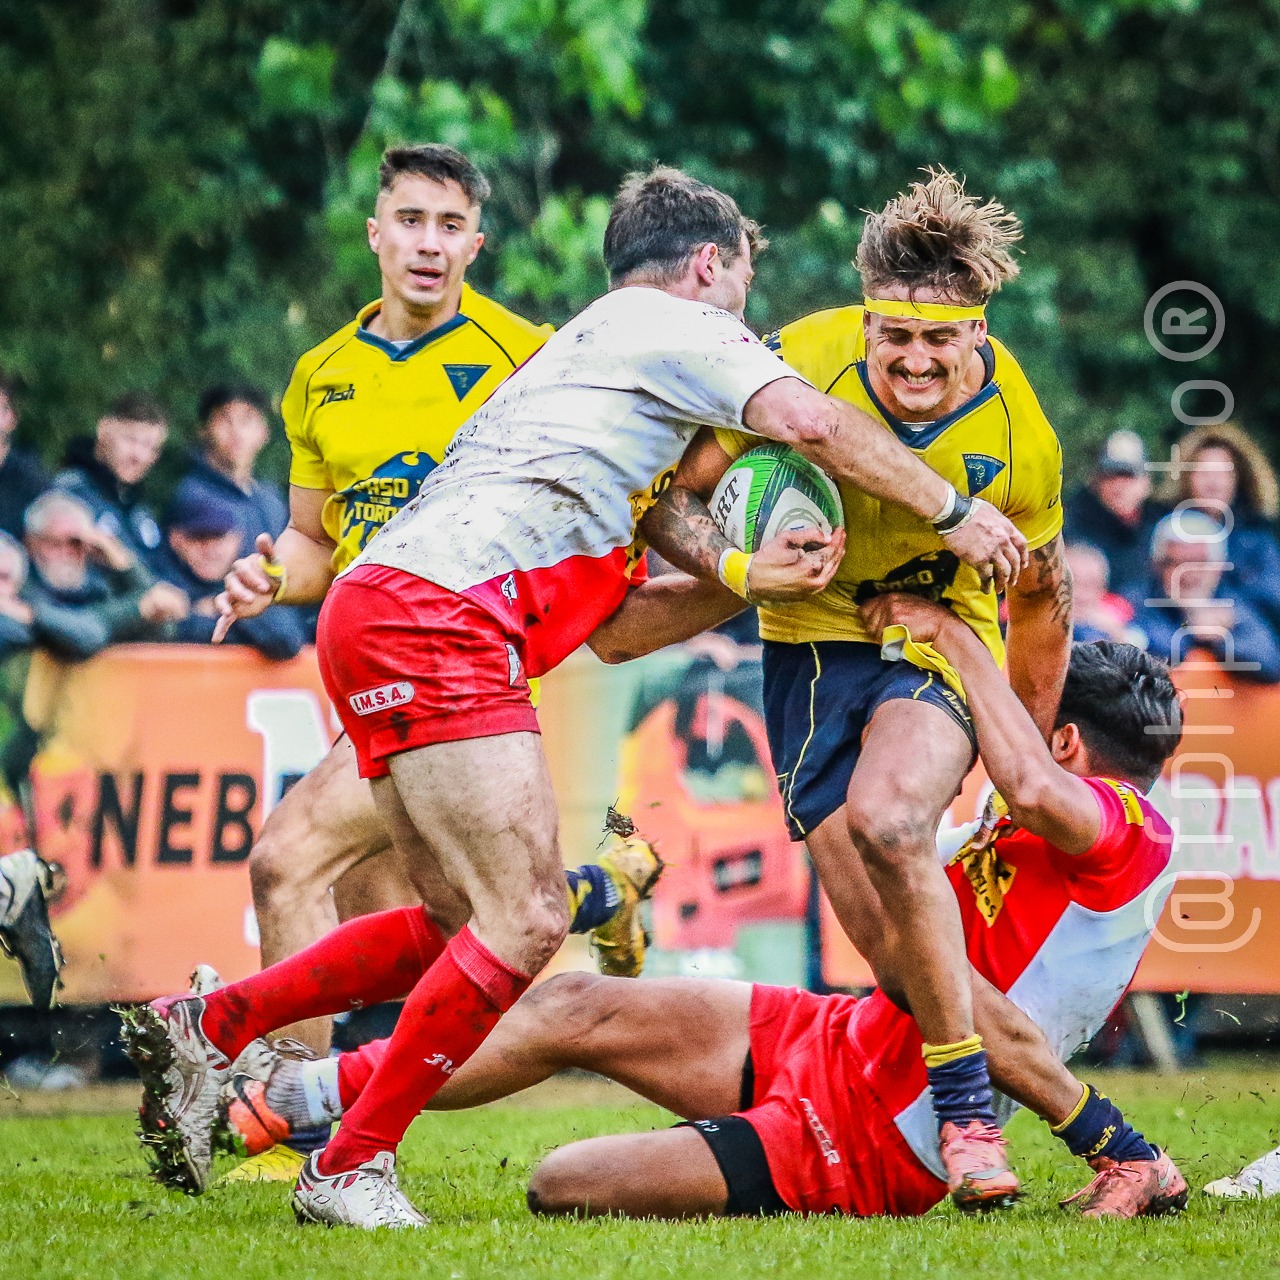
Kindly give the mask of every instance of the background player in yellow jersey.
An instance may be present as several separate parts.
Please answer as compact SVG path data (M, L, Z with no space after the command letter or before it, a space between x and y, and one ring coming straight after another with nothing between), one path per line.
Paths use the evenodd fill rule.
M408 501L441 458L458 428L509 374L540 347L549 333L475 292L463 279L484 241L479 219L489 184L464 155L445 145L391 148L382 159L378 204L367 230L382 276L382 297L298 361L282 407L292 451L289 526L278 539L258 538L257 554L236 562L222 601L225 626L277 603L314 603L378 529ZM290 791L269 816L249 859L264 968L298 952L347 918L424 901L450 934L467 921L454 892L438 877L410 882L396 860L345 735L324 760ZM660 866L642 840L605 853L604 864L568 872L577 932L594 930L603 970L624 975L638 971L644 939L634 910ZM605 660L619 661L690 636L735 614L742 602L718 585L676 575L633 589L624 607L590 639ZM797 547L773 546L771 592L807 592L827 581L837 559L806 554ZM302 1159L278 1152L251 1162L242 1176L294 1178ZM317 1052L328 1050L331 1023L321 1018L289 1029Z
M833 583L808 602L761 610L767 728L792 836L805 840L838 916L887 989L902 993L923 1032L944 1158L957 1201L965 1208L1009 1202L1017 1192L994 1121L983 1042L975 1032L974 998L958 912L934 850L934 834L975 757L974 729L958 678L926 647L908 646L908 661L887 661L858 607L881 594L906 591L946 604L969 623L998 659L1004 658L995 593L944 547L937 533L908 512L842 484L848 543ZM765 340L814 385L871 413L969 500L988 500L1007 515L1027 539L1031 565L1009 587L1008 670L1013 686L1043 732L1051 731L1070 649L1070 582L1061 554L1060 447L1011 353L988 337L984 308L989 297L1019 270L1010 252L1021 233L1016 219L994 203L980 204L946 171L932 174L868 219L857 259L867 301L803 318ZM697 503L681 490L707 496L732 459L759 442L747 434L716 431L692 445L669 498L673 515L688 516ZM726 544L703 528L695 535L672 519L653 545L680 567L706 573ZM988 1023L998 1033L1013 1014L1002 1009Z

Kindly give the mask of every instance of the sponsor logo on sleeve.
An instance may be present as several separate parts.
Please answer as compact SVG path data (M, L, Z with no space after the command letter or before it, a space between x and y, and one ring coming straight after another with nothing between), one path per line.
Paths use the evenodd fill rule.
M413 685L407 681L399 681L351 694L348 700L353 711L361 717L396 707L412 701L415 695Z

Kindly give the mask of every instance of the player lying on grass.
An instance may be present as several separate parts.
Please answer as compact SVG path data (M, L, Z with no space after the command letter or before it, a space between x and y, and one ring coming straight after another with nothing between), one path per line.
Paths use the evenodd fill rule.
M625 181L611 210L603 247L612 289L549 339L463 426L418 495L374 537L327 594L318 632L319 669L399 855L444 881L463 904L468 922L449 940L416 908L351 920L298 955L207 997L167 996L137 1011L133 1044L144 1082L143 1134L163 1181L197 1191L206 1185L216 1101L235 1057L253 1040L291 1022L409 993L384 1059L324 1150L311 1156L299 1176L294 1200L312 1220L361 1227L424 1223L405 1196L382 1197L394 1180L395 1152L414 1118L497 1024L560 947L569 924L555 800L527 682L561 663L623 603L635 570L636 523L666 485L699 426L740 427L793 446L826 470L932 522L951 551L1003 586L1024 567L1025 539L997 509L962 497L868 415L818 391L761 344L741 321L761 234L729 197L676 171L660 169Z
M430 1106L453 1110L499 1099L573 1066L609 1076L692 1122L670 1130L585 1140L552 1152L533 1174L528 1201L536 1212L672 1217L836 1211L857 1215L922 1213L945 1197L918 1028L883 990L865 999L717 980L679 979L633 983L572 973L528 992L470 1060L457 1068ZM1128 645L1076 644L1048 748L981 642L949 611L923 602L890 596L877 602L868 620L876 634L890 620L907 623L918 640L931 639L963 674L972 702L983 759L1004 800L988 819L947 834L941 844L951 891L960 906L971 965L1030 1015L1057 1055L1066 1056L1097 1032L1131 979L1163 900L1162 877L1171 853L1169 828L1143 796L1180 738L1180 707L1166 666ZM1174 1211L1185 1204L1187 1186L1171 1161L1130 1127L1112 1102L1074 1078L1055 1056L1056 1104L1041 1113L1073 1153L1087 1160L1097 1176L1068 1202L1088 1216L1134 1217ZM251 1146L296 1127L338 1119L387 1052L385 1040L333 1059L309 1063L279 1058L267 1083L236 1078L224 1096L234 1133Z
M1214 1180L1205 1186L1204 1191L1211 1196L1224 1199L1262 1199L1280 1196L1280 1146L1248 1164L1238 1174Z
M1018 1184L997 1141L986 1050L998 1075L998 1044L984 1042L982 996L971 990L958 914L934 857L934 833L974 760L973 728L961 689L942 677L935 662L886 662L859 613L859 605L881 593L908 592L947 604L979 634L999 663L1005 657L996 594L924 521L854 485L841 483L848 547L830 588L802 603L760 609L766 729L792 839L804 840L839 922L881 981L904 989L923 1033L942 1151L958 1206L972 1209L1014 1199ZM764 340L814 385L860 409L957 488L964 501L989 504L1003 512L1027 539L1031 565L1008 589L1008 670L1010 683L1044 733L1050 729L1068 659L1071 636L1070 580L1061 557L1061 457L1057 441L1016 358L987 332L985 305L1019 270L1012 251L1021 234L1017 219L995 202L978 200L948 172L937 170L868 217L857 253L864 303L804 316ZM702 505L734 458L762 442L747 432L703 431L688 451L659 509L671 508L673 526L653 535L654 549L682 569L707 575L729 552Z

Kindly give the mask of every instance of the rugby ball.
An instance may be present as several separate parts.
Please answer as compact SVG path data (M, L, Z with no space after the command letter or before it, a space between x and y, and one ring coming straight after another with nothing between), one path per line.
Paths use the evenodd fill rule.
M718 483L709 505L714 522L727 539L737 547L751 553L782 532L804 528L817 528L827 535L844 524L843 508L837 484L824 472L788 445L773 443L754 448L733 461Z

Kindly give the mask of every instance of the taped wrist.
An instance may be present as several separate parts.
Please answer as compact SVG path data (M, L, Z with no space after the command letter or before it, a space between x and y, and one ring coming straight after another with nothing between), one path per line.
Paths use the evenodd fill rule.
M279 600L286 590L287 584L287 573L284 565L260 555L260 565L267 577L277 585L272 598L273 602Z
M945 536L964 526L972 518L976 503L974 498L960 494L953 489L951 498L941 513L931 521L932 526L940 535Z
M718 576L723 585L745 600L749 600L748 587L748 576L752 555L735 548L727 548L721 554L718 565Z

